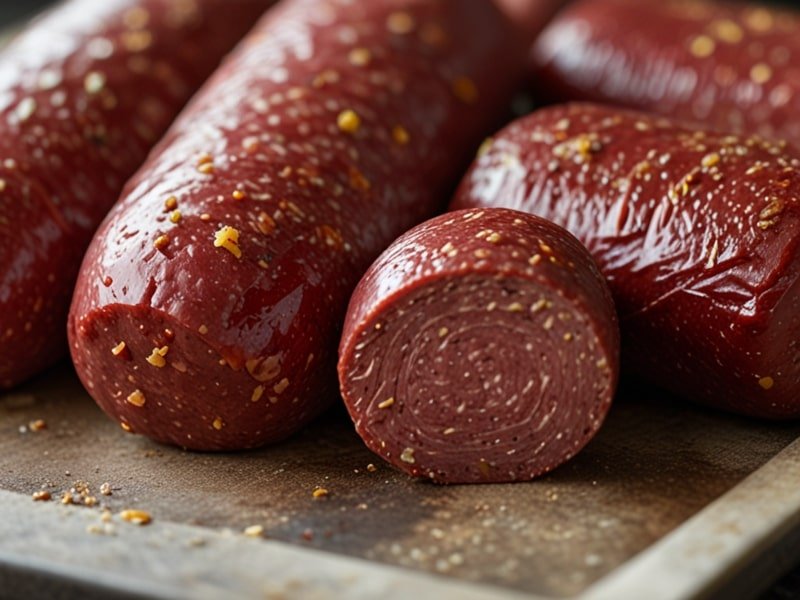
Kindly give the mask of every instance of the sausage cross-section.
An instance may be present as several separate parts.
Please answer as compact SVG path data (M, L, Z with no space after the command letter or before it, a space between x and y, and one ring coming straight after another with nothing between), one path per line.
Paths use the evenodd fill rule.
M69 327L72 354L80 377L99 405L126 429L168 443L199 450L244 449L283 439L323 410L336 396L336 347L350 293L373 259L401 233L434 212L455 186L472 153L505 108L524 71L526 50L515 29L488 0L288 0L266 15L234 55L197 96L123 194L88 251L73 302Z
M536 214L564 226L588 247L608 281L619 312L623 343L623 367L694 400L741 413L768 418L800 418L800 154L784 143L685 128L672 120L597 105L576 104L545 109L517 121L489 141L459 188L452 208L508 207Z
M0 54L0 388L10 387L33 375L65 354L67 313L80 262L97 226L116 200L125 182L146 159L146 155L192 94L267 7L269 0L69 0L27 27Z
M617 379L620 337L610 291L586 249L566 230L535 216L511 210L492 208L457 211L437 217L405 233L370 267L351 299L340 349L339 374L341 390L359 434L373 451L409 474L444 483L506 482L528 480L551 470L576 454L597 432L610 406Z
M785 139L800 145L800 11L766 5L718 0L577 0L560 13L539 38L534 48L535 88L553 100L593 101L619 105L693 122L722 131L756 133L767 137Z

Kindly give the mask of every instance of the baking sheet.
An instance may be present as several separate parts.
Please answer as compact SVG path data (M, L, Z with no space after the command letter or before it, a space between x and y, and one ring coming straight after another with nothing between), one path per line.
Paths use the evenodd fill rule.
M92 521L77 534L76 544L90 546L109 536L123 540L133 533L146 539L159 523L186 525L245 544L255 542L241 533L247 526L262 525L265 537L255 543L312 549L440 577L447 581L484 584L499 592L521 592L547 597L569 597L585 592L602 579L619 579L634 556L681 533L681 526L722 495L735 495L736 487L800 437L800 424L764 424L696 407L639 386L622 391L600 435L572 462L538 481L523 484L444 487L410 479L386 466L363 446L344 412L335 410L286 443L254 452L229 454L194 454L158 445L124 432L97 409L68 366L61 366L21 389L0 397L0 489L20 495L23 501L14 526L30 526L32 532L41 514L56 508ZM779 522L762 523L750 537L745 537L776 492L759 485L727 516L737 521L735 551L751 559L761 552L766 533L771 545L790 530L795 501L783 492L778 500L788 505ZM683 597L693 597L713 583L726 556L703 548L689 565L711 560L702 573L689 572ZM103 506L115 514L128 507L146 510L154 517L154 525L138 528L114 517L112 536L100 532ZM56 507L62 493L86 483L98 503L91 507ZM22 561L42 557L32 533L27 551L24 539L10 549L0 524L0 552ZM48 526L48 535L67 534L69 519L55 519ZM55 499L49 503L33 502L31 494L45 488ZM126 572L124 553L116 563L102 567L102 572ZM800 467L782 477L793 488L800 479ZM66 566L75 558L56 554L48 564ZM634 580L655 567L646 564L632 571ZM99 493L103 482L113 487L111 497ZM47 427L33 432L29 425L41 419ZM316 487L326 488L328 496L313 498ZM686 549L679 545L667 550L677 556ZM141 551L159 553L145 543ZM747 565L725 567L732 573Z

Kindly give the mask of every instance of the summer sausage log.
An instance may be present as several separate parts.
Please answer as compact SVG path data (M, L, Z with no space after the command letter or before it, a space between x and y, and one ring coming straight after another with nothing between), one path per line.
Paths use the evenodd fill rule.
M610 406L617 380L619 352L618 327L610 292L587 250L569 232L540 218L512 210L491 208L453 212L434 218L403 235L371 266L351 298L340 349L338 369L342 394L359 433L373 451L409 474L444 483L508 482L531 479L551 470L575 455L596 434Z
M786 9L717 0L660 0L654 3L635 0L579 0L560 13L540 37L535 47L536 89L548 95L550 99L595 101L620 105L694 122L723 131L755 133L772 138L788 139L800 145L800 13Z
M126 429L168 443L199 450L250 448L285 438L323 410L336 396L336 346L350 293L373 259L401 233L434 212L450 193L475 147L501 113L523 74L526 48L490 1L434 0L287 0L264 18L241 48L207 85L136 177L99 232L87 254L70 316L71 350L79 375L98 404Z
M670 120L595 105L575 104L544 109L510 125L486 145L457 192L452 208L504 206L540 215L567 228L588 247L609 282L619 312L623 343L623 364L652 381L695 400L748 415L770 418L800 418L800 155L779 142L687 129Z
M534 35L538 33L545 27L548 22L569 0L494 0L503 11L530 35Z
M194 91L271 2L264 0L70 0L33 23L0 54L0 388L13 386L46 367L65 353L67 311L80 261L94 231L119 194L125 182L142 163L150 149Z

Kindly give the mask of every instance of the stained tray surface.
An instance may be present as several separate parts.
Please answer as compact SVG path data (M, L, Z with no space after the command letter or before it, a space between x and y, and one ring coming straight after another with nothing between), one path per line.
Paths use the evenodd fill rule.
M600 435L573 461L535 483L443 487L412 480L385 465L362 445L344 411L335 409L286 443L254 452L230 454L196 454L158 445L125 432L104 416L84 392L71 369L64 365L25 387L0 397L0 489L27 495L46 488L57 503L62 493L86 483L99 504L82 510L95 511L99 525L103 505L115 513L128 508L146 509L156 520L240 532L247 527L261 524L268 539L460 579L549 596L572 596L652 544L748 476L800 435L800 424L757 423L689 405L639 386L622 391ZM107 481L113 489L111 497L100 494L100 486ZM47 428L32 432L30 424L40 419ZM313 498L318 486L329 492L325 497ZM30 500L32 519L41 505ZM115 533L123 536L126 528L119 525Z

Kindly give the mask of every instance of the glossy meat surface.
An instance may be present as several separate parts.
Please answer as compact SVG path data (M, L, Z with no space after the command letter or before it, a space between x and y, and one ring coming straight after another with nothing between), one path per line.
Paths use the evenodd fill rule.
M535 45L536 88L552 100L573 100L594 101L626 106L701 124L721 131L753 133L800 144L800 12L763 5L713 0L578 0L565 9L547 28Z
M510 125L487 143L459 189L452 208L504 206L543 216L567 228L588 247L609 282L619 312L623 339L623 365L649 379L692 399L745 414L771 418L800 417L800 163L799 154L783 144L763 140L687 129L667 119L590 104L574 104L541 110Z
M66 317L81 259L94 231L117 198L126 180L133 174L182 106L270 3L265 0L70 0L29 25L0 55L0 388L15 385L55 361L66 352Z
M531 35L538 34L547 24L557 12L567 4L569 0L493 0L508 17Z
M269 13L193 102L127 189L92 243L76 293L70 319L71 350L80 376L97 402L125 428L167 443L203 450L246 448L281 440L322 411L335 397L335 350L349 295L372 260L398 235L441 207L475 147L500 116L524 69L525 47L489 0L466 3L456 0L288 0Z
M615 390L619 360L619 332L610 292L587 250L566 230L532 215L504 209L491 208L452 212L432 219L404 234L372 265L354 292L347 314L338 367L341 391L358 432L373 451L407 473L442 483L475 483L525 481L552 470L576 454L597 432L609 408Z

